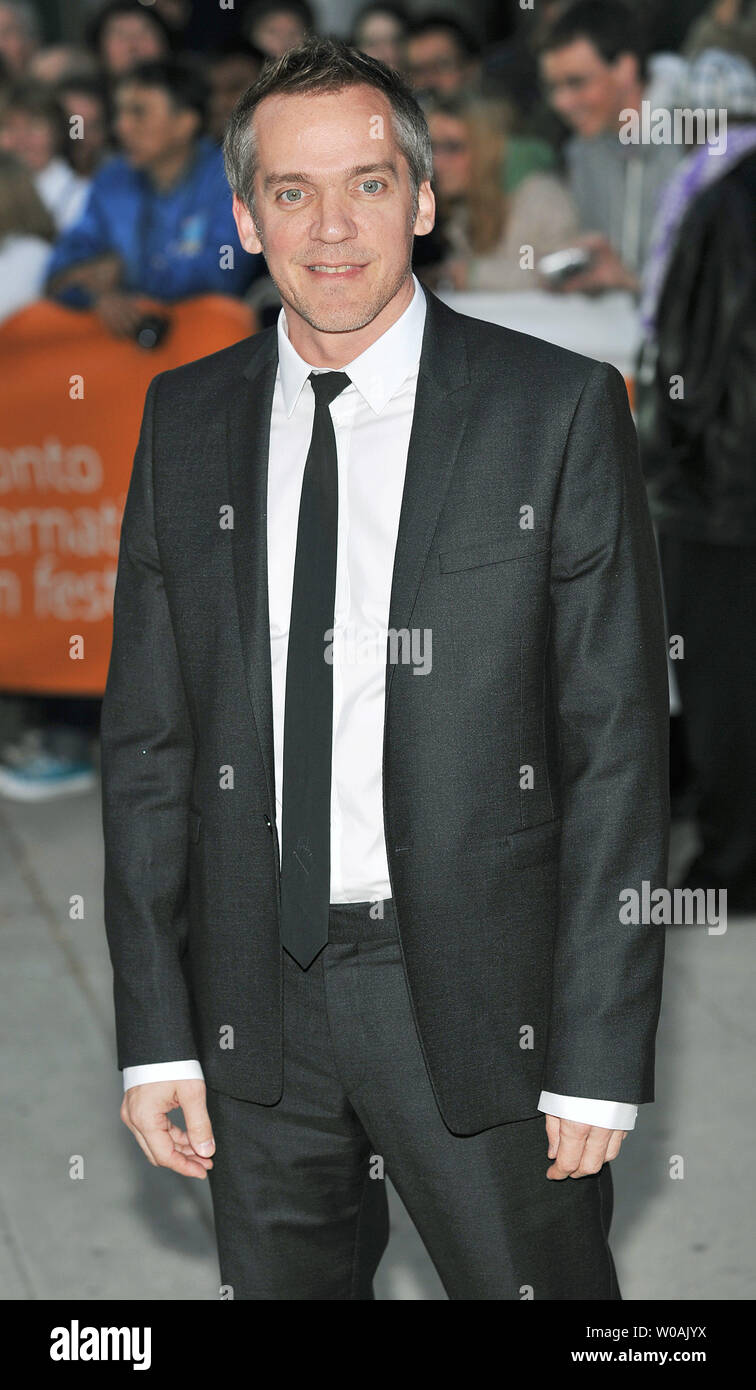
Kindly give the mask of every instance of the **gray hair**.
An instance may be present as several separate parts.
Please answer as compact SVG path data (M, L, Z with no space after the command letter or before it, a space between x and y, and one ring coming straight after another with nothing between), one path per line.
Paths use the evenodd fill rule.
M268 95L310 92L335 93L347 87L365 84L375 88L386 96L392 108L391 120L397 145L407 161L413 201L413 221L416 214L420 185L432 176L433 166L430 134L425 116L412 91L401 76L388 66L337 39L310 37L275 61L267 60L258 78L239 99L229 121L223 144L224 161L229 185L254 217L254 179L257 166L257 149L252 117L257 106Z

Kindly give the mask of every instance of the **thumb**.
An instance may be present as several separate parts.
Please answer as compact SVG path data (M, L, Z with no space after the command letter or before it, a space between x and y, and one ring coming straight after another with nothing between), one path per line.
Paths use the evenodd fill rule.
M178 1101L183 1112L188 1140L195 1152L205 1157L210 1157L216 1148L209 1116L206 1106L204 1081L191 1081L177 1084L176 1090Z
M557 1153L560 1136L560 1122L559 1117L553 1116L547 1114L545 1122L548 1140L548 1147L547 1156L551 1159L555 1158Z

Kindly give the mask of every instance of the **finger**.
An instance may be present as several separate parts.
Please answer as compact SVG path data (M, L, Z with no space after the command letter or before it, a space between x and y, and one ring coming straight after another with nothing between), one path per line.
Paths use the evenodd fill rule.
M145 1094L137 1090L132 1102L125 1105L125 1122L154 1166L160 1166L160 1160L155 1141L156 1137L167 1130L170 1123L167 1118L167 1114L150 1102L150 1093Z
M139 320L139 316L135 316L129 306L122 306L117 312L116 320L118 333L123 336L132 334Z
M213 1159L209 1158L201 1158L195 1152L189 1142L189 1138L185 1130L179 1129L178 1125L171 1125L168 1125L168 1133L174 1142L174 1147L178 1148L179 1154L187 1154L192 1158L196 1158L197 1162L204 1163L204 1166L213 1166Z
M102 312L100 316L106 328L115 336L125 336L125 330L121 318L117 311L111 309Z
M183 1132L168 1119L168 1110L177 1108L181 1103L179 1085L169 1097L163 1093L158 1100L150 1087L136 1089L134 1099L122 1106L122 1116L151 1163L155 1166L166 1167L182 1175L205 1179L213 1161L195 1155L188 1142L189 1152L183 1153L176 1147L171 1131L183 1136ZM188 1084L188 1090L197 1089L204 1097L204 1082L192 1082Z
M167 1127L157 1127L146 1135L146 1139L155 1155L158 1165L168 1168L182 1175L206 1178L207 1170L202 1161L195 1155L191 1156L181 1153L175 1146L167 1131Z
M559 1146L560 1124L559 1117L546 1114L545 1118L547 1138L548 1138L548 1157L551 1159L555 1158Z
M181 1083L176 1087L180 1105L183 1112L188 1140L197 1155L208 1158L215 1152L215 1143L205 1099L206 1092L204 1082L198 1080Z
M606 1160L606 1150L613 1131L597 1126L593 1126L588 1134L578 1167L571 1172L570 1176L575 1179L598 1173Z
M623 1139L626 1135L626 1131L614 1130L607 1148L606 1156L607 1162L616 1158L620 1151Z
M587 1126L584 1134L568 1131L563 1123L560 1127L560 1136L558 1148L554 1163L547 1171L546 1177L560 1180L569 1176L579 1165L589 1130Z
M181 1153L195 1162L200 1164L207 1170L212 1169L215 1161L211 1158L206 1158L196 1155L190 1145L185 1146L177 1146L177 1152Z
M136 1114L132 1115L129 1092L125 1092L119 1116L130 1132L135 1138L152 1165L157 1167L157 1161L149 1146L142 1132L142 1126Z
M124 323L128 325L129 331L133 331L141 321L144 316L143 311L136 305L130 304L124 307Z
M106 298L102 306L102 316L108 328L118 336L126 336L131 333L137 321L139 316L135 318L133 305L128 301L116 296Z
M190 1142L186 1133L173 1123L169 1121L168 1133L177 1151L200 1162L207 1169L213 1167L213 1159L202 1157L196 1154Z
M207 1170L211 1169L214 1165L214 1159L208 1158L197 1155L190 1144L174 1144L176 1151L200 1164Z

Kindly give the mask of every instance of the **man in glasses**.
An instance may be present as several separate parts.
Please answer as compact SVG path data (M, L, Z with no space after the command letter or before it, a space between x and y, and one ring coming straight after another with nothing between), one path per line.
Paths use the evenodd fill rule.
M539 43L541 77L550 105L574 133L565 150L570 184L585 234L580 240L592 254L591 267L568 280L564 287L574 291L620 289L636 292L640 272L647 254L659 195L685 150L672 144L622 143L620 132L624 112L641 110L641 101L649 99L649 68L635 13L621 0L578 0L574 4L558 9Z
M406 43L406 70L419 100L424 95L445 96L477 88L479 80L479 47L473 36L454 18L444 15L427 15L413 26Z

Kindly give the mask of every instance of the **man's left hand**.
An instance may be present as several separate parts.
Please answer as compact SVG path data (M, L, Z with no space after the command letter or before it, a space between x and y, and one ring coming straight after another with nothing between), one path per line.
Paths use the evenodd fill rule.
M553 1180L561 1180L568 1177L577 1178L597 1173L606 1161L610 1161L618 1155L626 1131L609 1129L551 1115L546 1115L546 1129L549 1142L548 1157L554 1161L547 1171L546 1177Z
M577 292L595 294L613 290L619 290L635 293L639 290L639 281L636 275L626 267L605 236L598 233L586 233L573 239L572 245L586 249L592 254L592 260L590 266L564 280L556 289L565 294Z

